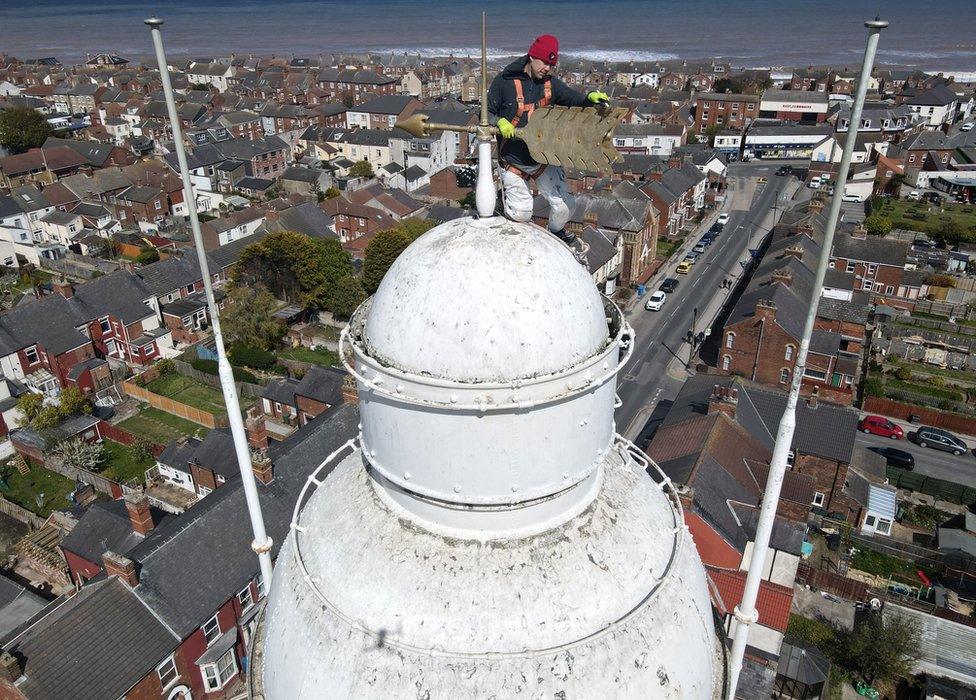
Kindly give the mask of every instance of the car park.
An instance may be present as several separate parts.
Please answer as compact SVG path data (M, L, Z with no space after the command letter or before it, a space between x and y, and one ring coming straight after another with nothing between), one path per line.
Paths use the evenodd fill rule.
M730 214L726 213L721 213L716 221L716 223L720 224L724 226L728 222L730 218Z
M904 432L902 428L885 417L874 415L867 415L859 423L858 428L863 432L893 439L900 439L904 437Z
M684 260L678 264L676 268L676 274L688 274L692 267L692 263L686 260Z
M910 452L890 447L874 448L875 452L885 458L887 466L910 470L914 469L915 463L915 458Z
M672 278L665 278L658 289L666 293L672 293L676 289L679 284L679 280Z
M645 303L645 309L651 311L659 311L663 307L667 297L666 293L659 291L653 292Z
M924 448L927 447L948 452L958 456L963 454L969 451L968 445L955 435L939 428L928 426L922 426L908 437L919 446Z

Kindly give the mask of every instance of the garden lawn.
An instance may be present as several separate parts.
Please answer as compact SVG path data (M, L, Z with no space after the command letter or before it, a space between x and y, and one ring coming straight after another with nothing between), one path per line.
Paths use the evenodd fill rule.
M4 480L8 488L0 488L4 497L20 506L46 518L53 510L72 506L67 496L75 489L74 481L36 464L31 464L30 472L24 476L13 467L3 467ZM43 495L39 502L35 496Z
M922 584L916 572L921 569L930 575L934 575L930 567L920 562L914 562L875 551L862 546L857 546L855 553L850 561L850 567L881 577L887 577L916 585Z
M155 393L216 415L227 415L222 393L218 390L193 379L174 372L167 372L146 385L146 389ZM239 396L240 408L245 409L249 404L242 401Z
M891 220L894 228L899 228L911 230L926 231L930 225L942 223L944 219L955 219L966 231L976 225L976 207L971 205L953 204L944 204L940 206L929 205L923 202L921 207L911 208L919 202L890 198L882 198L882 205L874 211L883 215ZM926 216L925 222L905 217L908 213Z
M190 436L199 437L207 430L200 425L160 410L150 407L146 407L136 415L120 423L119 427L159 444L165 444L182 436Z
M337 353L326 349L311 350L302 346L280 350L277 354L279 358L309 363L325 367L339 366L339 357Z
M101 473L105 477L117 482L122 483L134 478L140 482L145 482L145 471L154 464L155 460L151 457L141 459L136 456L136 451L131 447L106 439L103 444L105 459Z

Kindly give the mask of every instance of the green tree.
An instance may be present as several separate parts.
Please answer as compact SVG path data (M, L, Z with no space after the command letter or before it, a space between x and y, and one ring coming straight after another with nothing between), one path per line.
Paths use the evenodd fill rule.
M961 223L957 219L948 218L930 225L928 232L931 237L949 244L976 242L976 229L971 229L967 231Z
M715 137L723 130L723 126L718 124L714 124L709 126L703 131L703 135L707 137L709 146L714 146Z
M18 107L0 111L0 145L13 154L23 153L32 148L40 147L54 131L43 115L28 107Z
M855 675L869 685L894 683L899 680L912 677L919 652L920 633L917 624L909 618L896 614L873 613L854 627L853 631L843 637L841 649L845 662Z
M276 297L298 302L311 309L331 309L331 300L339 279L345 275L353 273L351 258L337 240L313 239L300 233L285 231L270 234L261 241L244 249L234 272L234 281L239 286L263 285Z
M157 250L153 248L143 248L134 260L141 265L147 265L156 262L161 258Z
M410 237L399 226L376 233L378 234L366 245L363 267L363 287L368 294L375 293L385 274L396 259L407 247L411 241Z
M261 285L234 285L229 294L229 302L220 315L221 327L230 344L247 346L270 350L277 346L285 332L285 326L271 316L278 307L278 302L272 294Z
M368 179L374 176L373 166L367 160L362 160L357 162L350 168L349 172L352 177Z
M92 406L87 396L78 387L68 387L62 390L59 399L58 414L63 418L79 414L90 414L92 411Z
M906 180L906 176L902 173L895 173L885 184L884 191L889 194L893 195L897 194L899 190Z
M891 230L893 225L890 219L880 214L872 214L864 220L863 225L869 234L881 236L887 235Z
M29 426L44 408L44 396L38 393L30 392L21 396L17 403L17 407L20 413L19 426Z
M338 282L336 289L333 310L336 315L342 318L349 318L355 310L365 300L366 295L361 282L358 278L352 275L344 275Z
M89 443L79 438L59 442L51 451L51 455L67 465L84 469L94 472L104 461L105 457L103 445L96 443Z
M341 196L341 192L336 186L331 186L325 190L324 195L326 199L332 199Z
M419 237L437 225L434 221L414 217L403 220L399 223L397 227L402 230L411 242Z

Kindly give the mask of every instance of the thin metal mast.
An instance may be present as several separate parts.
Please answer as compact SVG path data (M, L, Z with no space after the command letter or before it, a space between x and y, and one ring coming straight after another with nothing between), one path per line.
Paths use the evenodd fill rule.
M184 198L187 205L193 237L204 287L218 358L218 374L227 411L254 539L251 546L258 556L262 577L267 591L272 579L272 566L270 552L273 541L266 534L251 458L231 366L227 358L221 332L218 311L215 301L208 262L206 256L183 141L183 137L165 57L160 28L164 21L154 17L144 21L150 28L174 141L174 149L178 160L183 187Z
M762 501L757 529L741 603L733 611L738 623L735 630L730 661L729 700L734 699L750 627L759 618L755 607L778 503L796 423L795 414L810 343L840 210L867 89L881 30L888 26L888 22L877 19L865 22L869 32L857 89L830 207L821 252L786 406L780 422L771 460L769 473Z
M480 123L478 133L478 167L475 194L476 209L480 217L487 218L494 215L497 195L492 170L491 144L494 138L489 129L489 120L487 102L487 94L488 88L486 21L486 13L482 12L481 74L481 106Z

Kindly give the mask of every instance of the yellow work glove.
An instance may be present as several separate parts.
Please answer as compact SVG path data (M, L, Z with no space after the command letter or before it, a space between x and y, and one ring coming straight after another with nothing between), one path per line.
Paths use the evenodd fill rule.
M606 93L599 91L592 91L587 94L587 98L591 103L596 104L604 103L609 101L609 97Z
M516 128L507 118L500 118L497 123L497 126L502 137L507 139L512 138L515 134Z

